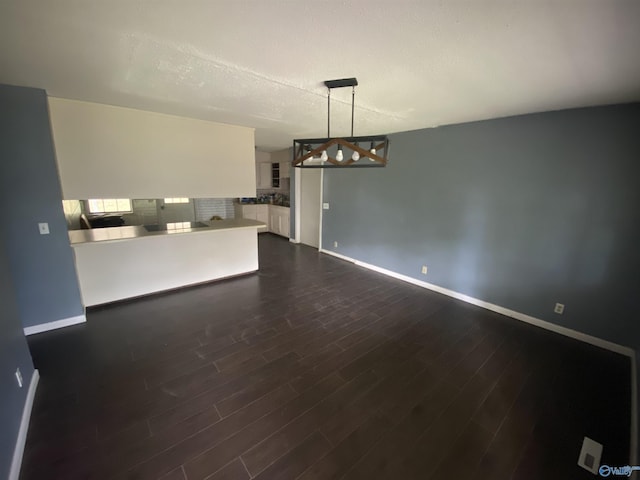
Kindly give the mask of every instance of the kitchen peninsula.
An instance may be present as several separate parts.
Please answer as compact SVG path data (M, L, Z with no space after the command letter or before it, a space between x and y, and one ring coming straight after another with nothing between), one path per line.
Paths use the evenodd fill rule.
M174 224L166 228L146 228L142 226L131 226L69 231L69 239L74 251L77 272L84 305L91 306L252 272L258 270L257 229L264 226L262 222L246 219L230 219L198 223L198 225Z

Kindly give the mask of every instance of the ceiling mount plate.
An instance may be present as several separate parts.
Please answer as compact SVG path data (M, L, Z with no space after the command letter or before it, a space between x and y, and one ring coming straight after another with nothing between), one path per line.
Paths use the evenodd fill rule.
M325 86L330 89L336 88L349 87L357 86L358 82L356 78L347 78L343 79L331 80L324 81Z

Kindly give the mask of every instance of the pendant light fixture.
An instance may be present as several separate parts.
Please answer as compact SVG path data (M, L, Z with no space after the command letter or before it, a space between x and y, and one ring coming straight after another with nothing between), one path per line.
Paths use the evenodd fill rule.
M389 141L386 135L363 136L359 137L354 137L354 122L355 88L358 84L356 77L336 80L330 80L323 82L327 88L327 138L297 139L293 141L294 153L293 166L302 168L371 167L386 167ZM332 138L330 134L330 121L331 89L352 87L351 118L351 136ZM361 147L360 143L370 143L369 151ZM371 162L357 163L361 158L368 158ZM335 152L335 159L331 155L331 151Z
M351 159L355 162L359 161L360 155L357 150L354 150ZM358 147L358 142L357 143L356 141L355 146Z

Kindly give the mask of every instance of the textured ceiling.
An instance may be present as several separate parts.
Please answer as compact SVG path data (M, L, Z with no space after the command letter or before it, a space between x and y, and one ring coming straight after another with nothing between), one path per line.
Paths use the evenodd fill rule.
M124 106L254 127L258 148L272 150L290 146L293 138L326 135L326 93L322 80L357 76L355 135L393 132L533 112L640 100L640 0L472 0L464 1L350 0L156 1L144 0L0 0L0 83L44 88L52 96ZM333 90L332 133L348 135L350 118L350 89Z

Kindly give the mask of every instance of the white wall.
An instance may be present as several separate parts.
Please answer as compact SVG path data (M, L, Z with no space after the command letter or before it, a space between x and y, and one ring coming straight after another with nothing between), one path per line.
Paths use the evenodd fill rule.
M255 178L254 129L216 123L113 106L49 97L49 106L56 153L64 199L105 198L155 198L170 197L213 198L255 196Z
M271 161L281 163L292 163L292 147L290 147L285 149L274 152L271 153Z
M91 306L241 274L258 270L258 255L256 226L242 228L233 228L176 234L158 235L124 240L82 243L74 245L76 264L84 305Z
M271 162L271 154L267 152L264 152L256 150L255 153L255 162L258 163L267 162Z

